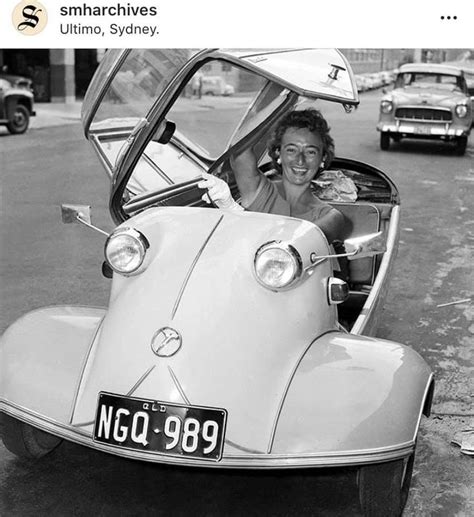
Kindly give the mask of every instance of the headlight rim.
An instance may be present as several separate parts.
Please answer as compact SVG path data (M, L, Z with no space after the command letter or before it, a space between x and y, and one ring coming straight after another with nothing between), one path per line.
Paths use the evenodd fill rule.
M114 272L123 276L127 277L136 275L143 271L145 262L146 262L147 252L150 247L149 241L147 239L140 231L132 227L122 227L117 229L108 236L104 246L104 253L105 259ZM124 271L114 266L108 256L107 250L111 240L119 236L122 236L127 235L137 241L141 249L141 261L132 271Z
M469 109L468 105L464 103L460 103L455 106L455 113L458 118L466 118L468 114L469 110ZM460 109L464 109L464 114L461 114L457 111Z
M284 291L292 288L301 278L304 270L303 265L303 261L299 252L291 243L285 241L273 240L265 243L258 248L255 254L253 268L255 277L260 285L271 291ZM261 279L257 271L257 262L263 253L273 248L275 248L283 251L287 253L293 261L295 266L295 270L290 281L281 286L271 286Z
M385 114L389 114L393 112L394 110L394 103L392 99L382 99L380 102L380 109L381 113Z

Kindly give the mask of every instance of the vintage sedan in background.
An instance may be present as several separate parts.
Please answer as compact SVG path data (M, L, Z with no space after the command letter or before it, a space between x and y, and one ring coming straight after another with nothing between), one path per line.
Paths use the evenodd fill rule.
M434 386L431 369L412 348L374 337L398 246L400 203L397 188L384 172L362 162L340 157L331 164L335 176L354 182L356 196L346 201L335 196L331 202L345 214L349 228L344 250L335 255L321 230L312 223L295 218L247 211L228 211L206 206L199 184L203 171L227 180L236 200L240 198L228 157L252 145L263 173L275 178L264 146L270 129L281 116L306 104L340 103L347 113L359 102L353 74L344 56L336 50L292 49L251 52L224 50L136 50L110 50L103 59L85 97L82 117L85 133L111 180L109 207L117 229L104 236L104 276L112 279L109 308L62 306L38 308L9 326L0 342L2 439L8 449L21 457L38 458L54 449L63 439L126 458L191 467L238 469L310 469L347 466L354 470L364 515L399 516L407 498L412 473L418 429L423 414L429 415ZM224 63L236 80L236 95L199 101L186 95L193 78L211 62ZM63 220L92 226L89 206L63 206ZM347 275L343 280L334 273L335 259L347 260ZM147 81L122 81L124 72L132 78L147 69Z
M19 134L24 133L28 129L30 117L35 115L34 106L34 97L31 80L21 76L0 73L0 125L5 125L10 133L15 134Z
M377 129L380 133L380 146L383 151L389 149L391 139L398 142L403 138L436 139L455 143L458 154L463 155L466 149L473 118L470 96L464 73L460 68L436 64L415 63L401 66L392 91L385 94L380 103L380 114Z

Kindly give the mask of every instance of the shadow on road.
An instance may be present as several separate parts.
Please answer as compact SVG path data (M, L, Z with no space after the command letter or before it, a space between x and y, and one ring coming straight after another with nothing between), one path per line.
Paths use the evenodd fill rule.
M58 449L41 460L31 463L13 459L2 487L4 495L0 513L9 516L30 514L54 516L73 515L174 515L238 516L247 515L298 516L313 515L324 516L359 515L354 471L340 469L294 470L284 472L270 471L263 472L176 468L122 459L69 443L63 443Z

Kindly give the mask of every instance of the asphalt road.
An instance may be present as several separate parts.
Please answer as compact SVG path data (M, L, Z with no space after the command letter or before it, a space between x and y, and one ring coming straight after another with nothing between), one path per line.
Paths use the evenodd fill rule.
M364 94L360 108L348 116L340 106L322 106L331 124L338 155L367 161L387 172L399 187L402 200L401 239L395 271L378 335L413 347L430 363L437 381L432 418L422 420L413 482L405 516L465 516L474 514L472 490L473 461L451 443L455 433L472 426L472 353L474 338L474 279L473 275L474 225L474 140L472 135L465 157L458 157L448 145L410 141L392 145L388 152L380 151L375 127L379 93ZM222 474L166 468L116 458L72 444L65 444L36 464L21 463L0 444L0 515L210 515L359 515L353 473L347 471L306 473L251 475L247 473ZM109 282L100 275L104 241L99 235L75 225L61 224L59 204L67 201L93 205L94 223L109 231L113 226L107 210L108 180L84 138L79 124L69 120L67 125L32 129L25 135L13 137L0 129L1 213L1 287L0 332L27 311L40 306L62 304L106 306ZM441 307L437 306L469 298L468 302Z

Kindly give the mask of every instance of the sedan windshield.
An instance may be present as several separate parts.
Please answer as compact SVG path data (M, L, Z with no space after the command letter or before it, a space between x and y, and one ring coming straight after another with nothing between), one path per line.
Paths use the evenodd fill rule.
M461 76L444 74L411 72L400 74L397 78L395 86L396 88L410 86L408 87L423 88L434 88L450 90L456 89L463 90L463 80Z

